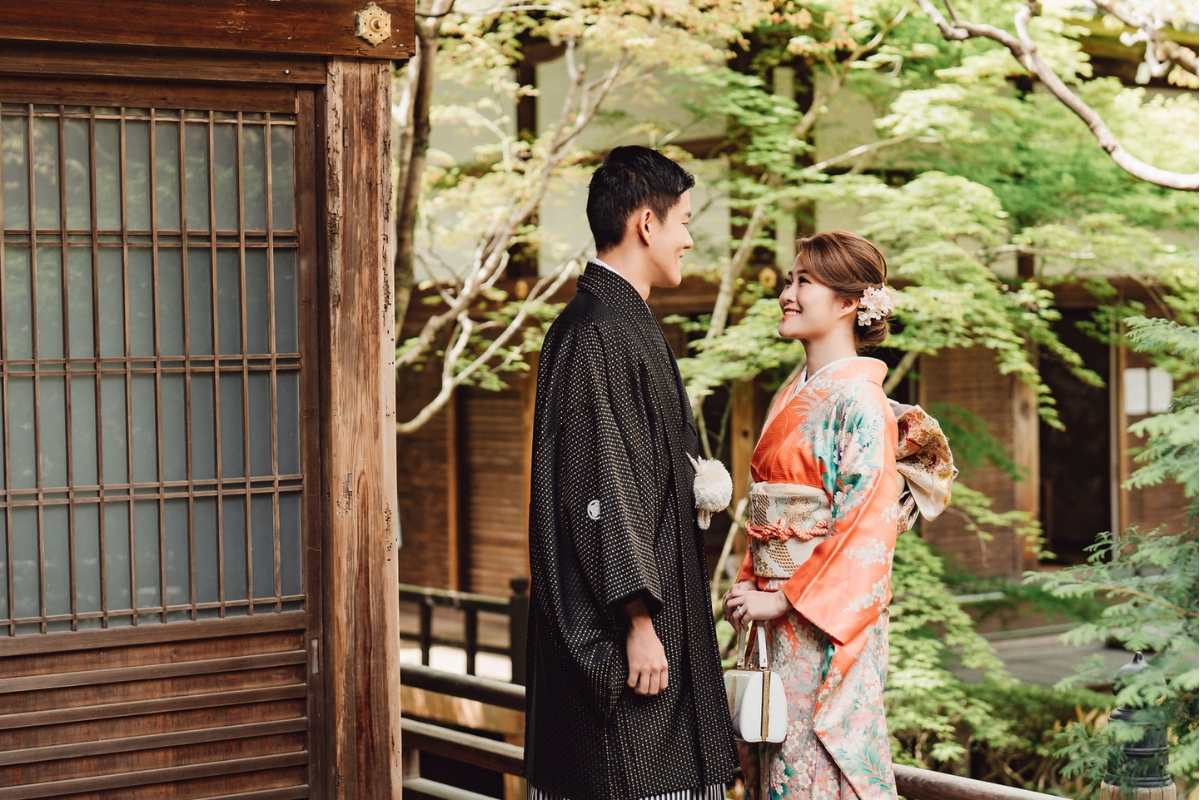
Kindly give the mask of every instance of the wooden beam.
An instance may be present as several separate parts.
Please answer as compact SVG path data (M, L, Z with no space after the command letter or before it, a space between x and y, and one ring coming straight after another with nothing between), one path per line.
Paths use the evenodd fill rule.
M374 46L356 35L356 13L367 6L369 0L106 0L101 6L90 0L6 0L0 4L0 40L106 45L124 45L197 50L222 50L360 57L387 61L408 59L414 54L414 0L376 0L376 4L391 15L391 36Z
M324 257L322 355L322 470L324 506L323 572L325 708L327 797L335 798L399 797L401 784L398 560L397 538L392 263L387 254L391 220L390 64L336 59L330 62L321 104L319 140L323 145L324 223L320 250Z

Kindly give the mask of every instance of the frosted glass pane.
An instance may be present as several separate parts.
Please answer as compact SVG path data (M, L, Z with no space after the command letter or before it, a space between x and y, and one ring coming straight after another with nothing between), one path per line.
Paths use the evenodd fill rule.
M122 255L120 249L104 248L99 251L97 270L98 274L100 353L101 357L121 357L125 355L125 343L124 281Z
M212 267L210 251L206 249L190 248L188 252L188 296L189 308L188 331L190 354L195 355L213 355L212 306Z
M9 426L11 469L9 477L9 485L11 489L28 489L36 487L36 456L34 418L35 401L33 378L9 378Z
M217 542L217 500L213 497L196 498L193 504L193 527L195 566L196 598L198 603L215 602L219 600L218 585L219 572Z
M129 553L129 509L127 503L105 503L104 508L104 543L107 607L110 611L130 608L131 591L130 593L131 579Z
M274 522L273 495L254 495L251 500L251 512L253 583L254 598L275 597L274 578Z
M159 518L158 501L142 501L135 503L136 577L137 587L137 607L142 608L152 607L161 605L160 596Z
M64 357L63 336L62 273L61 249L37 248L35 269L37 298L37 345L38 357L44 359L55 359Z
M66 150L65 157L65 173L67 201L67 227L73 230L91 229L91 170L89 148L89 124L87 120L79 119L68 119L64 121Z
M37 534L37 509L29 507L12 508L12 529L14 617L40 617L40 573Z
M236 127L230 124L215 124L213 128L213 147L214 199L217 229L234 231L238 229L238 204Z
M214 398L214 379L212 373L193 373L190 383L192 450L192 460L193 480L208 480L216 477L215 403Z
M7 345L6 359L33 359L31 268L29 247L5 246L6 263L4 272L5 290L5 307L4 322L6 327Z
M96 120L95 171L97 206L97 227L102 230L113 230L121 228L121 196L119 123L115 120Z
M220 377L220 408L221 478L244 477L242 378L240 374L232 373L222 373Z
M97 443L96 438L97 424L95 402L96 387L94 378L90 376L77 376L71 378L71 425L73 472L73 482L75 486L98 485Z
M73 248L68 251L68 296L70 352L70 358L89 358L95 355L94 343L93 286L92 254L89 249Z
M1147 369L1143 368L1126 368L1124 372L1124 397L1125 413L1132 416L1146 414L1149 410L1149 389Z
M157 207L157 226L159 230L180 230L179 143L179 123L156 121L155 126L155 176Z
M68 466L66 432L67 419L66 410L66 383L64 377L42 377L39 382L40 394L40 403L38 410L40 430L40 463L42 479L42 487L46 489L68 486Z
M245 125L242 130L243 162L244 223L247 230L266 230L266 156L264 134L264 125Z
M107 375L102 377L101 386L101 399L103 470L104 483L118 484L127 482L128 476L127 457L126 400L124 377L118 375Z
M185 124L185 182L187 198L187 229L194 231L208 230L209 222L209 192L208 124Z
M70 554L69 531L69 512L66 506L55 505L43 507L44 566L46 614L50 615L71 614Z
M224 496L221 501L223 532L224 559L225 601L247 599L247 589L245 509L245 498L241 496Z
M241 335L241 280L238 251L225 249L217 252L218 321L219 354L242 354Z
M157 460L158 456L156 422L157 416L155 382L154 375L139 374L131 376L132 409L132 436L134 463L134 482L141 483L158 481L158 471Z
M302 531L301 526L301 493L286 493L279 496L279 526L281 589L284 596L301 594L303 589Z
M35 118L33 123L34 141L33 153L35 184L34 198L36 225L39 229L61 229L59 186L59 155L58 120L51 118Z
M188 553L188 507L186 499L166 500L164 507L164 530L166 546L166 573L167 603L172 606L190 602L190 587Z
M126 121L125 126L126 223L129 230L148 231L151 226L149 177L150 173L149 121Z
M0 165L3 189L4 211L4 227L12 229L27 229L29 225L29 193L27 151L28 147L27 122L25 118L6 116L0 119Z
M277 418L279 473L283 475L296 474L300 472L299 419L299 374L295 372L281 372L276 377L277 404L278 414Z
M249 399L250 467L252 476L268 476L273 474L273 460L271 434L271 417L270 374L263 372L256 372L249 375Z
M76 591L76 607L79 612L101 611L99 527L99 504L77 504L74 511L75 527Z
M294 195L293 128L284 126L271 126L271 155L273 228L278 231L294 230Z
M185 397L185 382L183 374L164 374L161 379L161 413L163 481L180 481L187 479L187 435Z
M276 352L281 353L298 353L296 277L295 251L287 250L276 250L274 254L274 275Z
M159 352L163 357L183 355L184 350L184 331L182 253L180 249L159 249L158 285Z
M152 357L155 353L153 265L151 250L140 248L130 248L128 253L129 331L130 354L134 356L145 356Z
M1148 372L1148 405L1151 413L1162 413L1169 410L1173 391L1173 379L1170 373L1158 368L1150 368Z
M258 354L270 354L270 310L268 278L268 262L266 250L246 250L245 263L247 348L249 353Z

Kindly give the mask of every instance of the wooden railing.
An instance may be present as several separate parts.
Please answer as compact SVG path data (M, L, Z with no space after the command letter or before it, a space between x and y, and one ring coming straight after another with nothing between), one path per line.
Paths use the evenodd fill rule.
M512 683L523 684L525 679L527 621L529 605L529 580L523 576L510 579L511 594L509 598L405 584L400 584L400 601L417 604L419 627L416 633L401 631L400 639L418 642L421 653L421 665L430 666L430 648L435 645L462 648L466 656L466 673L475 676L477 653L482 652L503 655L510 658L512 666ZM508 617L508 647L480 643L479 638L479 614L482 610ZM433 636L432 623L434 607L452 608L463 612L463 638L459 639Z
M518 746L408 718L401 717L402 742L405 749L425 752L510 775L520 775L523 763L523 748ZM909 800L1046 800L1050 795L896 764L895 773L898 792ZM523 686L476 677L454 674L414 665L403 665L401 669L401 682L408 686L519 711L525 709L525 690ZM405 800L490 800L481 795L413 776L404 780Z

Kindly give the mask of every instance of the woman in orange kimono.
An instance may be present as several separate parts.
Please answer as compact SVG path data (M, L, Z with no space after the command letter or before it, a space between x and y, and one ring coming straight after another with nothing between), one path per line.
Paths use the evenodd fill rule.
M737 582L724 599L724 616L738 628L755 621L765 628L771 668L783 677L789 717L788 734L781 744L747 744L740 747L747 800L869 800L897 797L882 698L887 668L887 635L891 564L897 534L911 526L917 510L936 512L946 505L953 468L941 431L919 408L900 407L902 430L882 387L888 368L882 361L857 356L858 349L884 341L894 294L885 284L886 264L878 249L855 234L839 231L800 240L800 253L783 286L780 334L804 344L807 369L775 402L753 457L747 554ZM910 462L916 457L915 486L906 487L897 467L898 443Z

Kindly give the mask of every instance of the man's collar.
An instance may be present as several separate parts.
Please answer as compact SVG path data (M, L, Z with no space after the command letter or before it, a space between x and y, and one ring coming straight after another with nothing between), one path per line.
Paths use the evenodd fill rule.
M597 259L593 259L577 282L577 287L594 295L611 307L636 317L648 316L655 319L647 303L628 280L611 266Z

